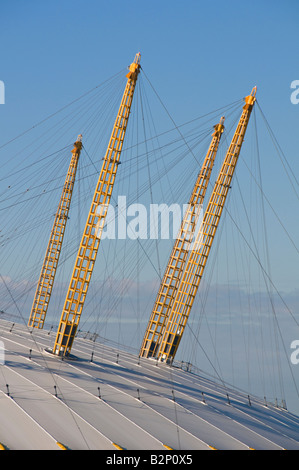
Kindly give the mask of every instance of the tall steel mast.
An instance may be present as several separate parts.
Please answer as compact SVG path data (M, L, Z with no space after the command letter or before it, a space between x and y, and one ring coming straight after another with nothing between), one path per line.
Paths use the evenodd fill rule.
M140 352L140 356L145 357L155 357L159 349L160 342L164 327L171 309L173 302L185 265L195 231L199 216L199 212L204 199L220 141L224 128L224 117L222 117L219 124L214 126L214 131L210 145L192 191L186 211L184 215L178 235L175 242L166 268L144 337Z
M119 109L112 132L96 187L85 227L78 252L63 309L52 353L56 355L66 356L70 354L72 346L86 297L97 254L114 184L131 108L135 87L140 69L140 53L137 53L127 75L127 82Z
M82 146L82 135L79 135L72 151L72 156L63 188L59 204L57 209L46 252L36 290L28 323L28 327L34 327L39 329L43 328L52 291L65 231L72 195L76 174L77 168Z
M256 86L252 91L250 95L245 98L245 104L238 124L224 160L204 215L201 228L196 237L194 248L191 252L173 303L172 309L164 328L160 348L158 354L159 360L171 363L175 357L180 342L204 271L220 219L236 166L251 113L255 102Z

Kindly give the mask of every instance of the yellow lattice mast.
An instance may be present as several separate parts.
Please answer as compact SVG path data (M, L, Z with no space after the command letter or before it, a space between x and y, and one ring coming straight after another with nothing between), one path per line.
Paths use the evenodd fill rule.
M119 109L112 132L94 194L87 220L77 255L63 309L52 353L63 356L69 355L71 350L72 346L86 297L97 254L114 183L124 139L137 79L140 69L140 53L135 56L134 62L130 65L127 77L127 82Z
M79 135L72 151L72 156L56 213L51 233L41 271L35 294L29 319L27 326L42 329L43 327L52 291L63 241L72 195L76 174L77 168L82 146L82 136Z
M219 124L214 127L214 131L211 142L201 169L198 175L190 197L187 209L184 215L178 235L175 242L165 271L145 334L140 352L140 356L145 357L155 357L158 350L164 325L167 320L186 261L189 253L199 216L199 212L204 199L217 152L221 136L224 129L224 117L222 117Z
M254 88L249 96L245 97L245 103L242 114L231 142L209 200L203 219L201 228L196 237L196 239L178 288L176 294L170 314L163 330L163 334L160 347L158 353L159 360L171 363L175 356L181 339L193 304L204 270L220 219L238 159L251 113L255 100L256 88Z

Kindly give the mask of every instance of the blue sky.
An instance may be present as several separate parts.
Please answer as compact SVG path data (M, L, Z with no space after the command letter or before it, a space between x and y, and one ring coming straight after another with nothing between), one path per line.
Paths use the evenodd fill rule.
M291 126L299 112L290 103L290 82L296 78L297 70L296 52L298 3L294 0L284 2L263 0L247 2L229 1L202 2L198 0L150 2L138 1L59 1L43 2L31 0L26 2L13 0L1 4L1 78L6 84L6 108L0 110L8 116L17 108L19 116L18 129L35 122L48 110L56 110L63 102L67 102L95 85L131 61L137 51L142 51L142 67L150 77L176 120L183 122L199 109L205 110L213 103L230 102L238 96L242 96L256 84L258 88L258 97L270 114L278 107L280 117L284 115L284 126ZM273 114L273 127L283 134L281 120Z
M299 106L291 103L291 81L299 79L298 62L298 23L299 5L296 0L276 1L265 0L242 2L233 0L206 2L198 0L122 1L80 0L22 1L1 2L0 30L1 50L0 80L5 83L5 105L0 105L0 142L5 143L127 66L133 59L136 52L140 51L142 67L157 91L175 122L179 124L239 99L250 93L253 86L257 85L257 98L285 155L295 174L299 173L298 153L299 143L298 124ZM264 189L294 240L298 240L299 229L298 216L298 203L272 149L261 141L263 173L266 177ZM276 285L288 293L290 302L295 310L299 304L298 289L298 255L286 241L273 216L269 213L268 225L269 247L273 255L272 268ZM10 154L9 146L0 155L2 165L7 164ZM299 333L292 332L288 337L288 341L299 338ZM223 280L224 268L219 266ZM242 167L239 178L242 183Z

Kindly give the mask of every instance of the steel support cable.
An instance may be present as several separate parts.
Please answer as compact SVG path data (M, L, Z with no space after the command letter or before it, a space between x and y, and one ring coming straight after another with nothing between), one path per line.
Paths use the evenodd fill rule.
M187 158L188 156L188 151L184 151L184 153L182 153L176 156L175 157L168 165L171 169L170 171L173 171L179 164L183 162L182 158ZM165 171L160 171L160 173L156 173L152 178L153 184L155 184L159 181L160 181L162 177L166 176L169 172L167 168L163 170ZM140 188L141 193L139 191L139 195L143 193L145 192L145 190L149 188L149 183L147 182L148 183L143 183L143 187ZM171 148L168 153L164 154L164 157L168 155L169 153L170 155L175 152ZM193 147L194 149L198 144L198 142L196 141ZM185 171L187 171L189 167L185 167ZM146 165L145 163L145 166L140 168L142 169L147 166Z
M146 156L149 186L150 200L151 204L153 204L153 196L152 189L151 174L148 156L147 142L146 144L146 150L147 158ZM143 103L141 93L140 93L139 98L140 96L141 115L143 127L143 132L145 143L146 141L145 118L144 114ZM156 252L158 267L158 273L160 279L161 277L161 270L159 253L157 241L156 239ZM140 91L140 87L139 90Z
M74 256L78 249L78 243L80 242L82 230L82 226L80 229L78 225L78 234L76 239L76 243L72 242L69 253L65 257L60 264L60 268L62 268L68 260ZM94 163L86 149L83 145L83 149L85 154L90 162L89 166L90 165L94 167L96 171L91 175L98 175L99 171L97 170ZM89 198L93 191L93 184L92 187L90 185L88 192L86 189L86 197L83 199L89 202ZM93 298L90 291L89 296L89 301L86 301L86 305L93 301ZM85 218L85 214L81 208L81 214L76 220L82 220L81 215ZM104 265L104 271L106 272L107 268L107 261ZM103 249L104 262L106 258L106 253ZM97 305L97 306L100 310L101 305ZM62 308L58 307L57 312ZM90 178L87 181L89 184ZM96 305L94 302L94 309ZM107 283L109 280L107 278ZM74 210L74 204L73 207ZM82 200L80 203L81 204Z
M55 279L60 264L61 248L62 240L67 232L66 219L69 219L74 214L70 200L64 188L62 194L64 195L64 199L60 199L59 206L60 213L64 213L65 209L68 212L63 217L63 224L57 225L57 214L55 217L57 227L53 226L50 240L43 266L47 270L47 274L45 275L42 270L38 285L39 287L35 294L35 298L28 325L31 326L42 326L45 320L45 318L49 305L50 298L42 298L46 294L51 297L51 293L53 289L54 277ZM81 171L81 165L78 165L78 160L81 149L81 140L79 144L76 142L68 172L68 181L72 180L74 185L74 169L75 167L79 175ZM77 182L75 188L74 186L75 191L72 190L73 198L76 193L79 201L78 212L80 211L80 191L81 185ZM62 254L66 253L67 246L63 245ZM58 241L61 245L56 246L57 237L56 232L60 238ZM31 321L34 316L34 322ZM55 257L55 263L53 260Z
M141 248L143 251L143 252L150 262L152 266L155 270L157 272L155 267L151 260L151 259L149 255L146 251L142 245L140 245L140 241L137 238L138 243L138 247L141 246ZM117 301L120 301L116 299L115 298L115 302L111 305L110 306L110 311L112 312L116 305L117 305ZM121 296L125 291L125 287L127 286L124 286L122 290L122 291L119 292L119 296ZM133 274L134 267L132 268L132 272ZM107 265L107 260L106 263ZM133 263L132 264L133 266Z
M79 115L78 119L82 119L82 116L84 116L83 110L83 106L85 106L86 109L85 103L84 102L82 106L81 104L78 114L75 116ZM23 154L22 159L26 158L28 159L28 154L25 158L24 153L26 147L23 146L22 148L22 152ZM15 172L9 172L11 173L7 176L10 177L12 177L10 176L19 172L17 171ZM29 155L30 156L31 156L38 150L34 149ZM51 141L53 140L53 136L51 132ZM74 121L74 117L72 114L72 118ZM60 130L64 127L60 126ZM111 96L112 95L114 94L110 92ZM63 119L65 119L69 116L67 116ZM39 159L39 161L42 160L44 159ZM93 101L92 99L92 105L93 103L94 99ZM11 158L8 160L11 161ZM61 120L58 124L60 124ZM47 132L49 133L49 129ZM21 168L22 174L23 172ZM107 107L108 106L104 107L107 108ZM29 147L29 146L30 145L26 146ZM40 136L39 139L41 138ZM54 125L53 127L55 127ZM38 140L37 138L36 140ZM34 161L33 163L35 163ZM111 89L111 86L110 87ZM90 106L89 107L90 109ZM87 111L86 112L87 114ZM80 126L81 128L81 125ZM52 153L51 154L52 156ZM30 165L29 166L30 168Z
M144 153L127 159L124 163L124 167L126 167L134 161L139 162L140 158L142 157L146 158L146 153ZM187 156L187 152L184 152L184 154L179 154L176 159L171 162L171 166L172 168L178 164L181 160ZM207 136L206 132L202 139L198 141L198 136L196 136L192 139L196 142L193 144L193 148L200 144ZM167 169L162 173L156 174L154 181L155 184L161 178L166 175ZM119 183L128 178L127 174L123 171L118 179L118 183ZM161 149L173 144L173 142L162 146L152 150L152 151L148 153L152 153L160 151ZM85 145L84 148L89 158L97 172L98 171L92 161L90 156L87 151ZM137 169L132 171L126 170L131 177L133 173L138 173ZM169 152L164 155L164 157L168 155L173 153L173 149L170 149ZM147 167L147 163L145 163L144 167L141 167L141 170ZM138 191L136 195L140 195L143 193ZM185 147L184 144L179 147ZM155 158L157 159L161 158L160 156ZM148 189L148 186L145 187Z
M278 295L283 304L293 319L297 326L299 326L299 324L292 312L286 303L267 272L261 263L258 256L257 256L247 240L236 223L234 219L228 210L226 209L228 215L235 226L251 252L256 260L265 276L269 281L272 286Z
M268 244L267 226L266 221L264 202L263 196L261 201L262 211L262 217L264 229L265 242L266 258L268 269L271 277L270 268L270 260ZM258 163L258 169L259 185L263 193L262 182L261 167L259 146L257 130L256 114L254 109L254 121L255 135L256 147ZM283 389L282 371L281 366L280 357L278 353L279 350L277 342L276 333L275 335L276 349L276 357L278 368L278 372L280 380L281 392ZM276 313L272 294L271 290L267 285L267 290L271 305L272 312L277 324L278 322ZM283 391L282 396L285 397L284 393ZM275 328L273 332L275 333Z
M235 268L237 275L237 279L241 279L241 275L239 275L239 271L237 261L240 258L243 275L243 279L246 279L246 275L248 274L248 286L251 286L251 275L250 260L248 260L245 251L244 253L244 248L240 243L240 238L239 236L236 242L232 225L231 225L231 246L233 247L235 260ZM249 359L250 355L250 330L246 324L246 320L242 314L240 316L241 321L244 340L244 348L245 356L247 359L247 372L248 390L252 389L251 388L250 381L250 366L251 364ZM247 299L247 303L248 313L251 319L252 313L252 309L249 292L248 291ZM241 313L243 308L241 299L240 290L238 290L239 310ZM236 181L239 189L238 177L236 174ZM239 243L239 251L237 255L237 246ZM246 330L247 332L247 338L246 335ZM258 363L259 366L259 360Z
M89 316L85 315L85 319L80 319L83 320L80 329L84 328L85 322L87 324L97 307L99 313L102 311L103 295L101 295L99 301L96 306L94 303L94 308L91 308ZM87 150L85 145L83 145L83 150L84 148L85 153L90 161L92 166L96 169L95 175L99 173L99 171L96 167L95 164ZM96 293L89 292L89 296L86 300L86 310L88 310L89 305L95 297ZM102 250L102 255L104 259L104 272L106 272L108 266L108 262L105 250ZM98 313L95 327L96 334L98 334L99 328L99 315ZM109 282L109 278L107 275L104 282L98 290L103 290L104 285ZM114 201L114 197L112 193L111 198ZM92 351L94 353L95 342ZM77 251L76 247L73 254ZM91 283L91 289L93 283Z
M226 390L227 390L224 380L219 374L217 370L214 366L210 359L205 350L200 343L193 330L189 324L188 325L188 321L186 325L191 334L194 338L194 340L197 344L203 353L207 360L211 366L215 374L218 378L218 379Z
M136 284L137 288L136 297L137 321L137 334L139 339L140 333L140 328L141 324L140 317L141 310L140 305L140 246L138 242L137 247L137 253L136 276ZM139 137L140 132L139 129L139 106L136 106L136 129L137 151L137 156L139 153L139 146L140 148ZM136 179L136 193L139 194L140 181L139 164L139 159L137 159L136 166L137 166ZM131 148L131 157L134 150ZM137 103L139 102L137 93ZM141 77L142 79L142 74Z
M148 81L151 87L158 99L161 104L165 110L168 116L172 122L175 127L175 128L179 133L182 138L185 142L187 147L188 147L190 152L192 156L195 160L198 165L199 163L196 157L193 153L191 149L189 147L187 142L186 142L184 137L180 130L179 126L177 126L177 125L164 104L161 99L154 87L145 73L143 69L142 69L144 75ZM219 108L219 110L220 110L224 108ZM207 113L206 115L207 115L211 113ZM238 102L240 102L239 99Z
M177 435L178 441L178 449L181 450L180 430L180 428L178 420L177 406L174 391L175 393L175 388L174 386L175 382L173 378L172 368L171 366L169 372L171 384L172 386L172 391L171 389L173 400L174 411L175 417L174 422L176 426Z
M269 200L265 194L261 185L256 179L254 175L252 173L245 160L243 160L244 163L255 183L259 189L264 199L267 203L283 229L292 244L298 253L299 253L299 251L294 241L291 237L290 233L289 233L271 204ZM278 291L271 281L272 285L273 286L283 302L285 306L289 312L292 316L297 325L299 325L298 324L289 308L288 307L285 303ZM263 274L265 274L263 270ZM274 143L274 138L273 141Z
M42 124L61 112L91 93L95 90L99 88L112 79L118 76L123 75L124 69L116 74L102 82L102 83L94 87L62 107L53 113L47 116L46 117L18 135L8 141L0 146L0 149L4 147L14 141L18 139L29 132Z
M149 255L149 254L145 249L142 244L141 244L139 239L137 239L138 245L140 247L154 269L158 275L159 277L159 274ZM120 295L123 293L121 292L118 294ZM132 273L133 271L134 267L133 269L132 267ZM112 306L111 309L112 311ZM133 266L133 263L132 264Z
M178 154L168 165L171 169L170 171L174 170L176 166L183 162L183 159L188 157L188 150L183 153ZM153 184L156 184L159 180L165 176L166 176L169 171L166 167L164 170L159 173L158 173L152 178ZM184 170L186 174L186 180L187 182L189 178L190 180L190 175L193 171L193 166L191 169L190 165L185 166ZM208 132L204 136L200 141L196 140L192 146L193 150L209 136ZM181 174L181 186L182 188L186 186L185 183L184 179ZM143 192L145 191L148 186L147 184L142 191ZM173 150L169 150L169 154L173 154ZM184 144L183 147L185 147Z
M249 388L250 386L250 366L251 364L249 359L251 354L250 347L251 343L250 338L251 331L249 327L253 325L252 316L252 308L250 296L250 292L247 292L247 309L249 318L248 322L249 326L246 324L246 320L242 314L240 316L242 325L242 329L244 338L244 352L247 359L247 377ZM251 265L250 260L246 254L246 252L240 243L240 237L238 237L239 249L239 256L242 264L243 276L246 280L246 273L248 276L248 286L251 287ZM234 241L232 245L234 249L235 260L237 260L237 256L238 257L236 248L238 243ZM239 297L240 312L242 311L240 291L238 291ZM236 174L236 182L240 192L240 187L238 177ZM234 234L233 227L231 227L232 233L232 239L234 239ZM236 270L238 274L238 266L236 262ZM237 278L240 278L237 273ZM241 225L241 220L239 225Z
M154 149L150 152L155 152L170 145L171 145L176 142L181 142L182 139L177 139L175 140L158 147L157 149ZM203 136L202 142L209 134L210 132L210 127L205 129L204 130L204 131L199 134ZM198 131L195 133L194 131L194 138L191 139L194 141L196 141L198 135ZM158 134L157 137L148 138L147 141L157 138L162 135L164 134L162 133L163 134ZM138 156L132 157L133 159L137 159L141 157L143 155L141 154L136 155ZM191 150L194 151L195 147L198 144L195 142L195 145L191 147ZM186 144L184 143L180 145L181 147L186 148ZM173 153L173 149L169 149L169 154ZM233 109L236 111L237 108L235 104L234 105ZM128 162L128 158L124 163L126 166ZM188 154L188 150L186 150L186 155ZM127 151L130 148L132 147L127 147ZM178 160L178 164L179 162L181 160ZM170 166L173 167L173 164ZM186 136L184 139L186 140ZM191 144L192 143L190 143L189 148ZM160 158L159 156L158 159Z
M37 163L37 162L33 162L32 164L27 166L28 167L24 167L20 170L16 170L18 171L12 173L6 177L4 178L2 178L2 180L6 178L10 177L22 171L23 173L24 168L30 168ZM1 210L12 207L13 206L7 206L4 208L0 209ZM58 152L51 153L50 156L55 155L55 154L60 151L56 151ZM43 158L48 158L46 157L42 158L42 159L38 160L38 162L41 161L45 159ZM80 111L80 116L82 116L82 114ZM63 148L67 148L69 146L67 146ZM53 192L55 189L57 188L53 188ZM38 195L34 197L39 197L39 195ZM45 191L43 194L48 192ZM22 202L21 200L20 204Z
M72 110L69 114L63 117L62 120L55 124L53 127L59 126L59 132L68 124L70 129L79 128L81 135L83 132L85 140L88 133L94 128L94 122L99 122L94 117L95 112L98 116L102 116L101 124L106 123L107 120L111 119L112 111L107 111L111 108L115 109L115 97L119 91L119 81L115 83L109 83L105 90L105 94L96 97L92 96L89 97L87 102L83 102L76 111ZM62 127L60 123L67 119L69 120ZM109 105L114 102L113 107ZM84 122L81 121L84 116ZM103 125L103 130L106 127ZM65 135L65 130L63 135Z
M141 248L146 256L150 262L152 266L155 270L157 272L158 275L158 272L156 270L156 269L149 256L146 252L142 245L141 246L140 244L140 240L138 239L137 238L138 245L140 245L141 247ZM114 199L114 198L112 194L111 198ZM116 219L118 216L118 214L116 214ZM115 204L117 204L115 200L114 200Z
M4 202L10 199L12 199L16 197L21 196L28 192L28 191L32 192L32 191L42 187L44 188L46 183L48 185L53 182L57 181L61 182L62 175L57 176L57 172L55 168L54 174L52 178L47 178L47 181L33 185L32 185L25 190L26 191L22 190L22 192L16 193L12 195L5 198L5 200L0 200L0 203ZM46 190L41 191L43 192L38 193L38 196L41 196ZM36 179L38 180L36 181L40 181L40 179L39 174ZM72 146L67 146L68 150L70 150ZM16 204L20 204L24 201L20 201ZM56 187L52 190L57 190L58 188ZM62 185L60 183L59 187L60 189ZM1 209L0 210L4 210L5 208ZM65 166L63 166L64 170ZM45 170L40 170L43 171Z
M182 164L184 160L188 159L189 155L189 150L185 150L185 144L181 144L176 150L182 147L184 151L176 156L175 159L168 163L168 167L169 168L165 167L158 173L156 178L155 176L154 184L161 180L161 178L166 177L169 181L169 176L172 171L181 163ZM193 151L209 137L210 129L208 133L207 131L200 139L196 138L192 139L192 144L190 141L190 145ZM189 160L187 160L188 165L184 165L184 171L187 176L187 172L189 172L189 179L194 170L194 166L190 167ZM184 187L184 176L180 173L179 183L181 180L181 186ZM174 149L170 149L169 152L163 155L164 158L174 153ZM188 175L185 179L188 180ZM179 172L179 168L177 168L178 173Z
M266 277L268 277L267 273L264 269L258 256L256 256L251 247L240 230L238 226L232 217L227 208L226 207L226 212L229 216L233 222L239 232L252 253L258 262L262 270ZM206 353L202 347L198 339L193 330L187 322L187 326L194 337L196 342L204 353L213 368L216 373L218 377L222 382L225 387L225 385L223 381L217 372L214 366L208 357ZM282 334L279 326L276 314L274 309L274 316L280 336L286 357L288 357L283 340ZM296 391L298 395L299 397L299 394L298 389L290 366L289 364L290 371L292 376ZM277 292L279 296L281 296L280 295L275 286L272 282L270 278L269 277L269 281L270 281ZM289 310L287 305L285 304L286 308ZM298 326L299 326L295 319L293 318ZM280 299L284 302L282 298Z
M100 147L102 145L106 146L109 139L108 124L112 124L114 118L118 108L119 103L121 100L121 88L118 84L118 87L112 89L105 101L96 108L96 112L93 113L92 120L89 118L88 126L85 124L82 129L82 133L84 136L84 141L88 143L90 151L93 149L93 153L96 154L100 164L99 154L105 154L105 149Z
M166 326L164 329L163 338L164 339L160 340L166 344L169 339L169 343L174 342L178 340L174 347L171 343L171 345L168 344L165 348L165 350L175 352L179 341L180 336L175 336L176 333L170 334L167 329ZM186 280L186 277L184 273L184 278L183 282L185 282L188 287L186 288L192 290L193 283L189 280L191 279ZM175 313L173 314L171 311L171 315L172 319L174 325L175 323L175 328L180 328L179 323L179 322L176 317L174 321L174 317ZM184 308L185 308L186 303L182 293L181 298L184 299L179 301L182 303L178 304ZM188 305L186 308L188 308L188 312L190 312L191 307L191 303L190 301L190 305L188 301ZM164 347L160 346L159 355L162 356L163 347ZM185 323L185 321L187 317L187 313L184 317L183 315L182 317ZM193 300L196 295L192 293L192 302ZM160 317L158 317L158 321L160 322ZM184 293L185 297L188 295ZM179 316L181 312L177 314ZM190 258L188 262L189 263L190 262ZM193 263L191 266L193 267ZM170 321L169 319L169 323L170 325ZM165 356L166 358L166 354L165 352ZM195 250L194 252L191 253L195 253ZM148 330L146 331L149 331L149 327ZM211 237L210 240L212 240ZM196 278L199 279L199 277ZM179 295L178 292L177 295ZM189 264L188 265L189 268Z
M36 165L45 160L55 155L56 155L62 151L68 149L72 148L71 147L70 145L67 145L62 148L45 156L40 158L40 159L33 162L17 170L12 173L0 178L0 181L2 181L16 175L16 174L25 172L23 171L30 168L31 168Z
M222 379L223 374L219 360L216 347L216 340L213 342L211 330L207 321L206 305L211 285L211 281L212 277L218 257L221 239L225 224L226 215L224 212L223 219L223 223L220 225L217 239L217 243L214 252L209 260L210 271L209 275L209 279L206 280L206 284L205 293L201 293L198 297L201 307L201 315L199 315L198 321L197 332L195 332L195 329L191 327L189 323L186 324L188 331L190 331L196 343L204 353L216 375L226 389L223 377ZM216 368L213 364L208 355L202 346L199 341L199 334L201 327L202 322L205 317L207 326L212 346L221 376L218 372ZM195 357L195 346L192 352L194 359ZM194 315L193 318L197 318ZM228 194L228 199L230 196ZM189 361L192 363L192 360ZM202 284L201 287L202 290Z
M117 83L113 83L105 95L101 96L101 101L98 97L96 102L93 98L88 109L92 111L81 130L84 135L85 140L88 140L88 134L93 127L100 121L99 117L103 114L108 111L108 114L105 120L109 121L112 120L112 116L116 109L121 95L121 92L118 80ZM104 132L105 126L103 126L103 134ZM87 116L87 111L85 113Z
M232 324L233 326L231 307L231 303L230 288L227 289L228 305L229 327L230 348L231 356L231 365L232 383L235 384L234 377L234 360L233 349L233 345ZM226 260L226 281L229 287L230 281L228 264L228 251L227 234L227 230L225 230L225 234ZM224 223L223 226L225 225Z
M185 144L180 142L183 140L179 138L176 138L166 143L162 144L155 148L152 148L152 150L148 151L148 154L155 154L174 145L174 144L178 144L178 146L174 148L170 148L166 154L161 153L160 152L154 161L158 160L176 151L180 148L185 149L183 153L187 153ZM189 135L188 137L190 146L192 142L196 142L201 143L206 137L210 135L211 129L210 127L206 128L199 133L198 130ZM143 157L146 157L146 152L141 153L139 152L134 156L129 158L124 162L126 166L130 161L136 160L136 162ZM133 147L127 147L126 151L133 149ZM147 141L149 142L154 139L148 139ZM198 137L202 137L201 141ZM143 142L144 145L147 142ZM155 138L158 140L158 137Z
M9 235L10 241L12 241L20 234L23 236L26 231L26 227L23 228L23 222L24 218L22 219L20 218L20 214L17 214L16 218L14 218L14 214L10 211L8 215L10 219L8 222L10 224L9 227ZM21 214L26 216L27 213L31 213L32 211L29 206L27 202L27 200L24 201L27 203L27 206L23 206ZM14 230L14 228L11 223L11 219L16 221L17 226ZM20 201L14 204L9 206L10 207L14 206L20 203ZM46 212L45 211L45 205L42 209L42 213ZM57 171L54 167L53 171ZM38 204L36 204L35 207L38 207ZM7 250L6 252L6 256L8 254ZM49 175L49 176L51 180L51 175ZM15 232L15 234L12 233Z
M70 258L72 256L73 252L71 253L70 253L66 259ZM142 246L142 250L143 249L145 254L148 256L148 255ZM60 265L62 265L63 264L65 260L61 262ZM150 260L149 256L148 259ZM154 265L153 266L154 268Z
M258 258L259 263L261 264L260 260ZM231 216L230 215L230 217L231 217ZM237 228L238 228L238 227L237 226Z

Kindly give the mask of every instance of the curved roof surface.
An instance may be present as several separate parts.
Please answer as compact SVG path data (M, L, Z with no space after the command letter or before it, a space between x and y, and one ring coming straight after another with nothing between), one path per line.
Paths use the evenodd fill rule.
M26 326L0 320L0 338L4 347L4 359L0 367L1 374L0 389L0 441L7 449L59 449L59 442L69 449L91 449L114 450L118 448L132 450L163 450L170 448L176 450L247 449L299 449L299 417L253 397L218 384L207 378L147 359L139 360L137 356L85 338L77 337L72 349L75 358L62 360L46 353L45 348L53 346L53 336L47 330L36 330L31 333Z

